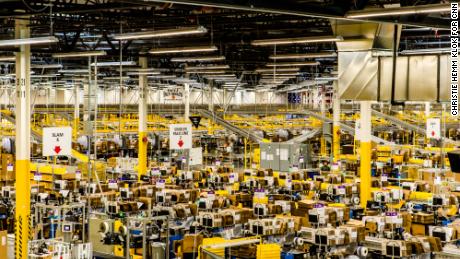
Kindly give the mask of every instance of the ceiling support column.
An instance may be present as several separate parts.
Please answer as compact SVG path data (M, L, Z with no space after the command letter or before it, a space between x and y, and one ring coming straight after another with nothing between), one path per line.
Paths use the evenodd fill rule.
M370 199L371 189L371 101L360 101L360 130L359 132L360 138L360 194L361 206L365 209L367 205L367 201Z
M138 114L139 118L138 133L138 164L138 179L139 181L141 176L147 174L147 147L148 143L147 113L147 101L148 97L147 88L147 75L139 72L139 99ZM142 69L146 69L148 65L147 57L139 57L139 64Z
M30 113L30 61L31 57L30 50L30 45L21 45L16 55L16 133L15 137L16 141L16 186L15 233L15 258L20 259L24 259L28 258L28 243L31 236L30 229L30 196L31 192L30 185L30 140L31 136ZM26 18L15 20L15 34L16 38L30 38L30 33L29 22Z
M187 122L190 115L190 88L188 83L185 83L184 86L184 107L184 122Z

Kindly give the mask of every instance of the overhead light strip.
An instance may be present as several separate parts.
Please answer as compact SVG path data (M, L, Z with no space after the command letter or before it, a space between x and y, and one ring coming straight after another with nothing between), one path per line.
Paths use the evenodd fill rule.
M213 65L215 66L208 65L210 66L190 66L186 67L186 70L205 70L222 69L227 69L231 68L227 65Z
M347 18L366 18L388 16L399 16L404 15L423 14L445 12L450 12L451 5L450 4L433 4L414 6L403 7L391 8L385 8L373 9L358 11L352 11L348 12L345 16Z
M148 52L151 54L164 54L183 53L203 52L211 52L216 51L219 49L215 46L202 46L198 47L185 47L167 48L163 48L153 49Z
M97 65L98 67L115 66L121 66L119 65L126 66L133 66L137 65L137 63L133 61L126 61L118 62L120 61L117 61L113 62L103 62L91 63L91 66L95 66Z
M256 73L273 72L273 73L280 72L296 72L300 70L300 68L268 68L264 69L256 69L255 71Z
M316 66L321 64L318 62L289 62L287 63L270 63L266 64L266 66L271 67L282 67L299 66Z
M0 62L2 62L15 61L16 59L16 57L14 56L0 56Z
M282 54L272 55L268 57L271 59L277 60L282 59L302 59L317 58L336 57L337 57L337 54L334 52L325 52L323 53L317 53L297 54Z
M293 38L277 39L255 40L251 42L252 45L257 46L279 45L297 44L308 43L312 43L331 42L342 41L344 37L338 36L321 36L317 37L307 37Z
M204 62L217 61L221 61L225 60L225 56L198 56L194 57L185 57L175 58L171 58L170 62Z
M44 44L55 43L59 41L59 39L53 36L47 36L49 37L45 37L27 38L19 39L1 40L0 43L0 47L17 46L23 45L27 45Z
M199 26L197 27L182 28L174 29L163 30L153 31L138 32L130 33L126 33L114 35L113 38L116 40L131 40L136 39L153 38L166 37L179 36L197 34L202 34L207 33L207 29L203 26Z
M60 53L56 53L52 54L52 57L55 58L69 58L86 57L99 56L103 56L107 54L105 51L83 51L81 52L74 52Z

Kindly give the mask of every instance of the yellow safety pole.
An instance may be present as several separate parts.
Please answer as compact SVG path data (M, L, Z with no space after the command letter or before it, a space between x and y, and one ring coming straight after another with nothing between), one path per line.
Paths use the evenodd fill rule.
M247 169L247 138L244 138L244 169Z
M339 160L340 154L340 123L341 105L337 87L338 87L337 82L336 80L334 83L333 104L333 157L333 161L336 162Z
M74 100L75 104L74 111L74 119L73 124L74 128L73 131L74 135L74 139L76 139L78 135L79 125L80 107L80 101L79 86L77 82L74 86Z
M138 137L138 179L140 180L141 175L145 175L147 171L147 147L148 143L147 134L147 101L148 97L147 86L147 75L141 73L139 76L139 100ZM148 63L146 57L139 57L139 64L143 69L147 68Z
M21 45L16 55L16 137L16 180L15 184L16 186L15 233L15 259L24 259L28 258L28 243L31 235L30 230L30 195L31 191L30 186L30 139L31 135L30 122L30 45ZM24 18L20 18L15 20L15 34L16 38L30 38L29 20Z
M370 198L371 190L371 101L361 101L360 108L360 129L359 133L360 145L360 199L362 207L366 208L367 202Z

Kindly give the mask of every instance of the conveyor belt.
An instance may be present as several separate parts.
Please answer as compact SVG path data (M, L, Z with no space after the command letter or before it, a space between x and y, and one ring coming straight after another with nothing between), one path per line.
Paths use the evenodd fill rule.
M425 136L426 135L426 131L425 129L413 124L406 122L394 117L395 116L388 115L373 109L372 113L378 117L382 118L406 129L412 130L420 134ZM445 143L454 144L452 145L460 146L460 142L444 137L443 136L443 140Z
M285 143L289 144L296 143L301 143L309 139L314 137L321 132L321 129L315 129L313 130L295 137L285 142Z
M242 136L246 136L253 141L258 142L262 142L263 138L247 130L243 129L240 128L226 121L222 118L214 113L211 112L207 110L202 109L198 110L200 114L208 119L215 121L217 123L227 129Z

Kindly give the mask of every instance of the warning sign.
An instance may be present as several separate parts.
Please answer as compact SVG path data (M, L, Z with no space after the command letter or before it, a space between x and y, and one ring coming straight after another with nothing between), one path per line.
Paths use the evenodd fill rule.
M174 87L172 88L168 88L163 91L164 99L165 100L179 101L182 100L183 96L183 89L179 87Z
M180 149L191 149L192 147L192 131L191 124L171 124L169 130L170 135L169 133L170 148L171 150Z
M72 127L48 127L43 129L43 156L55 156L59 155L66 156L70 156L71 154L72 147L71 143L72 139Z
M441 126L440 119L438 118L429 118L428 120L427 118L427 123L426 134L427 138L436 139L440 139L441 137Z

